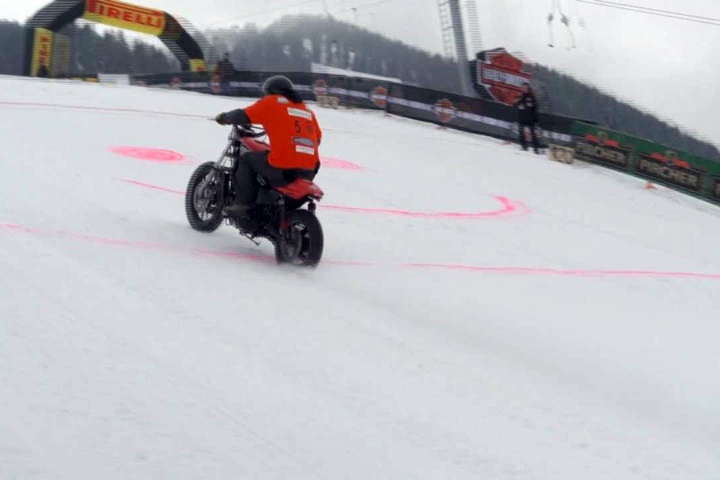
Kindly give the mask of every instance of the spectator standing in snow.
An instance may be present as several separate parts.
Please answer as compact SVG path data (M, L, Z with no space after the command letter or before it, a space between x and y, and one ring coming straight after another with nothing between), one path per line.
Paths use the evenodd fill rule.
M528 83L523 83L523 93L519 96L514 105L518 112L519 134L520 144L524 151L528 149L528 145L526 133L527 128L530 132L532 144L535 154L539 154L539 141L537 135L537 126L539 118L538 105L537 99L532 89Z
M233 64L230 60L230 53L225 53L223 59L217 64L214 72L219 78L221 90L223 93L227 93L229 89L230 81L231 76L236 72L236 70Z

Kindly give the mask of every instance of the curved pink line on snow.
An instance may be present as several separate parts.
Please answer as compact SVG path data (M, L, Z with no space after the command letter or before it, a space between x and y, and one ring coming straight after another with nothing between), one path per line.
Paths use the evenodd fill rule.
M325 264L356 267L377 267L390 266L414 269L433 269L488 274L504 274L532 276L563 276L589 278L616 277L716 280L720 281L720 274L716 273L661 271L635 270L614 270L564 269L529 267L497 267L456 264L420 263L386 264L356 261L336 261L328 259L321 262ZM223 258L275 264L275 258L270 255L217 251L200 248L187 248L148 242L104 237L74 232L45 230L17 224L0 222L0 231L29 234L45 237L78 240L109 246L135 248L145 250Z
M521 202L512 200L503 196L495 196L495 198L502 206L500 209L492 211L471 213L451 212L439 212L435 213L410 211L406 210L344 206L318 204L318 210L324 209L360 213L383 214L418 218L439 219L470 219L497 218L517 214L526 214L530 210ZM185 192L158 186L136 180L128 179L119 179L121 181L145 188L185 195Z
M340 206L328 205L319 205L317 209L326 209L353 212L366 213L376 213L401 216L419 218L444 219L470 219L495 218L513 214L527 213L528 210L522 202L518 202L502 196L495 196L495 198L502 206L500 209L486 212L464 213L460 212L422 212L394 209L372 208Z
M450 270L494 274L528 275L583 277L627 277L650 278L688 278L720 280L720 274L689 272L655 271L643 270L617 270L563 269L532 267L490 267L470 265L454 264L422 263L401 264L403 267L417 269L433 269Z

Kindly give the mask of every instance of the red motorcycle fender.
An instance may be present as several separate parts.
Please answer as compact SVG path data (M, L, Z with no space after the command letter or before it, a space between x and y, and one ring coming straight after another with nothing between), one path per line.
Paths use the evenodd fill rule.
M319 201L324 197L324 191L310 180L300 178L289 184L283 187L276 187L276 190L285 195L295 200L299 200L306 197L310 197Z

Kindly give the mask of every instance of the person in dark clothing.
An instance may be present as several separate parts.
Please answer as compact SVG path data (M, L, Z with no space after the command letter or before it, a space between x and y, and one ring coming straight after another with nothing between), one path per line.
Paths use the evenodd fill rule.
M219 77L221 92L228 93L230 84L230 79L236 71L234 64L231 62L229 53L225 52L223 60L217 63L214 73Z
M44 64L41 64L38 69L37 73L37 77L44 78L50 78L50 74L48 66Z
M268 136L271 147L270 151L247 152L238 159L235 175L237 191L235 204L229 206L224 209L225 214L239 219L247 225L244 229L252 229L253 209L256 202L259 189L257 175L261 176L273 187L284 186L299 178L313 180L320 168L319 147L322 137L322 133L315 114L306 106L292 83L287 77L276 75L267 79L263 86L264 97L245 109L238 109L216 115L216 122L222 125L232 124L237 125L262 124Z
M537 99L532 89L528 83L523 83L523 93L519 96L514 105L518 112L519 134L520 143L523 150L527 150L528 146L526 134L526 129L529 129L532 141L532 145L535 153L539 155L539 141L537 135L537 126L539 119L538 104Z

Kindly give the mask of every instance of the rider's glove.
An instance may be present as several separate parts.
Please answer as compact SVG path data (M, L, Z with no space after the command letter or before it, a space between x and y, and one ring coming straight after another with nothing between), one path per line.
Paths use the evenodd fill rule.
M226 119L225 113L219 113L215 118L215 120L218 124L223 125L227 125L228 123Z

